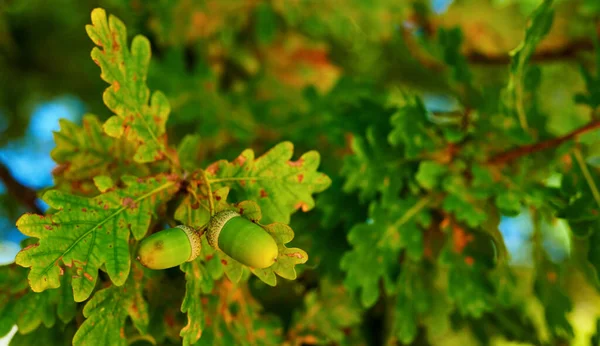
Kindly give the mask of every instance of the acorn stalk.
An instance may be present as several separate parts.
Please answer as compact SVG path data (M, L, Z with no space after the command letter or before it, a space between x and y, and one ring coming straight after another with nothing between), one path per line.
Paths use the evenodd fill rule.
M201 238L197 231L191 227L183 225L179 225L174 228L167 229L156 233L142 240L139 247L137 259L146 267L150 269L165 269L177 266L185 262L193 260L199 256L201 248Z
M210 245L215 249L219 249L237 261L250 267L259 269L269 267L276 261L278 254L278 248L276 243L272 236L260 226L243 217L235 211L226 210L218 213L210 220L207 233L207 239Z

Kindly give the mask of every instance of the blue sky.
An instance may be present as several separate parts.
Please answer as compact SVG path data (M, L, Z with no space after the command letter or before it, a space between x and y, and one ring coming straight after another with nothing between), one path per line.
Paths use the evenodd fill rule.
M64 96L40 104L34 108L28 129L24 138L10 142L0 149L0 162L7 166L15 178L24 185L37 190L54 185L51 172L55 165L50 156L50 151L54 148L53 131L59 130L59 119L64 118L76 121L80 119L85 110L83 105L77 98L70 96ZM2 231L0 235L0 264L12 261L18 249L18 242L23 239L23 235L19 232L14 225L15 220L11 220L0 216L0 227ZM48 207L39 199L39 206L44 210ZM4 192L5 188L0 182L0 193Z

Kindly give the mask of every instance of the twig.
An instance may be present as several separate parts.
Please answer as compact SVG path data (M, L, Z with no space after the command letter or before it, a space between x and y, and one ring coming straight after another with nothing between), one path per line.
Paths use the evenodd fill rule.
M591 191L593 196L599 207L600 207L600 193L589 170L585 161L582 156L580 149L576 148L574 151L574 155L578 163L586 181Z
M488 164L499 165L508 163L523 156L558 146L585 133L596 129L600 129L600 120L596 120L565 135L555 138L529 145L522 146L496 155L490 158L487 162Z
M0 162L0 179L6 187L8 193L12 196L18 201L32 211L38 214L43 214L43 212L36 203L37 195L36 191L22 184L15 179L7 167Z
M209 209L209 211L211 218L214 214L215 209L214 207L214 203L211 185L211 183L208 178L205 171L201 169L201 173L204 181L207 187L208 193Z

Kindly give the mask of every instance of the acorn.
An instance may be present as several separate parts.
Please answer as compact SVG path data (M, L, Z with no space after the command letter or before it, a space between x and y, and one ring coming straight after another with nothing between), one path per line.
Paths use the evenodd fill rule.
M212 217L209 223L207 233L207 240L212 247L220 250L237 261L247 266L258 269L270 267L276 260L278 256L278 247L273 237L260 226L245 218L235 211L227 210L218 213Z
M153 234L141 241L138 252L138 260L146 267L150 269L165 269L177 266L185 262L191 261L199 256L201 248L201 238L197 231L191 227L183 225L179 225L174 228L167 229Z

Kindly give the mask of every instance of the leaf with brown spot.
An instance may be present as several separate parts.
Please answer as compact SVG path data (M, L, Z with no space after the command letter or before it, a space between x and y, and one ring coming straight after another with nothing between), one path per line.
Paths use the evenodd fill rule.
M124 139L115 139L105 134L100 123L94 115L85 115L81 127L66 119L60 119L60 131L54 132L54 138L56 145L50 155L60 168L52 171L57 185L79 184L83 181L90 181L95 177L103 175L115 180L126 174L146 175L148 171L147 166L136 163L132 164L128 161L134 155L136 150L134 145Z
M325 190L332 183L328 176L317 171L320 161L320 155L315 151L311 151L304 154L296 161L291 161L293 154L293 144L289 142L282 142L271 149L263 155L257 158L252 150L248 149L231 162L222 160L210 165L206 172L209 179L217 179L211 184L216 187L229 186L243 200L251 200L261 196L257 201L264 215L263 223L275 222L289 223L290 217L299 207L305 212L311 210L314 206L315 202L312 195Z
M109 109L116 114L105 122L104 129L107 134L116 138L124 136L131 142L139 145L134 156L136 162L152 162L164 158L167 150L165 125L170 112L170 105L165 95L157 91L150 98L150 92L146 84L146 77L151 55L150 44L146 37L139 35L134 38L128 49L126 28L122 21L111 15L107 18L106 12L102 9L97 8L92 11L92 25L86 25L87 33L94 43L99 45L92 50L92 58L101 68L101 78L112 86L107 88L103 95L104 102Z
M49 191L42 197L51 207L60 211L42 218L33 214L26 214L17 221L17 227L25 235L39 239L38 246L22 250L16 257L16 263L24 267L32 267L28 277L32 289L37 292L60 286L60 263L74 263L77 267L77 277L73 279L72 284L75 301L82 301L88 298L95 286L99 268L105 264L107 274L115 285L119 286L123 284L129 275L130 266L129 241L131 231L138 241L144 236L150 224L153 213L176 193L179 183L168 180L163 174L139 183L135 177L123 177L126 188L113 190L93 198L87 198L68 194L55 190ZM122 205L122 201L129 197L138 208L132 209ZM85 213L81 212L82 207L86 209Z
M113 285L96 292L92 299L86 303L83 312L86 319L77 331L73 339L73 346L102 345L128 345L124 329L128 315L140 334L146 334L149 322L148 307L147 303L143 297L143 281L135 279L132 274L124 286L120 287ZM142 270L138 267L134 266L133 271Z

